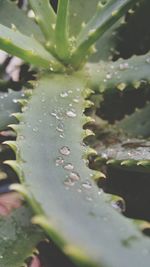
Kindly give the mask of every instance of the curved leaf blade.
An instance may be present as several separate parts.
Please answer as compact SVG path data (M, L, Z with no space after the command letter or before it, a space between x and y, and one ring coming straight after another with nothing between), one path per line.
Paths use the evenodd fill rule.
M14 30L4 26L0 24L0 49L1 49L11 54L21 58L25 61L26 61L36 66L41 67L48 68L48 70L51 66L55 67L55 65L59 64L51 54L47 52L43 46L37 41L33 37L29 37L25 35L24 35L15 29Z
M134 113L129 116L126 117L115 125L121 129L130 136L133 137L139 137L148 138L150 135L150 124L149 120L150 108L150 104L148 103L145 107L141 109L137 109Z
M132 7L137 1L138 0L109 0L109 1L105 3L103 7L101 7L101 1L100 4L100 8L98 5L97 9L96 13L79 34L78 38L77 39L77 47L73 53L71 61L74 67L78 68L81 63L89 53L89 50L92 45L94 45L97 40L116 22L128 11L128 9Z
M150 77L149 79L150 67L150 53L145 54L147 55L138 56L134 56L129 59L125 60L121 59L115 62L111 62L107 63L108 62L91 63L87 65L87 71L89 71L89 86L91 86L94 91L100 91L98 92L111 88L115 87L119 90L123 90L130 84L135 88L139 88L141 83L144 81L149 83Z
M15 118L12 115L12 113L20 112L21 108L19 104L18 102L17 104L17 100L24 97L24 93L19 91L20 92L14 92L16 91L9 90L9 92L7 93L0 93L0 131L6 129L10 123L11 124L12 124L17 122Z
M18 188L27 198L38 216L34 221L42 226L50 236L61 248L64 252L80 265L86 266L113 267L120 266L124 267L129 266L133 267L140 266L144 263L144 266L148 267L150 258L150 240L142 235L133 221L123 217L115 210L109 204L110 199L103 193L99 194L99 190L95 184L91 179L92 171L87 168L83 159L83 153L86 149L82 142L83 97L81 96L86 86L84 80L76 76L47 75L40 80L29 103L28 108L24 113L22 123L19 127L18 131L17 145L20 152L17 156L17 161L20 165L24 174L24 180L23 184L26 188L19 186ZM149 252L144 253L145 249Z
M22 207L12 212L12 214L6 217L0 217L0 265L3 267L19 267L24 265L27 258L32 256L36 246L41 240L45 237L42 231L38 228L32 225L31 222L32 213L30 209L23 207Z
M37 22L41 28L42 31L45 36L45 38L49 41L55 41L53 40L54 36L54 29L53 25L55 25L56 17L55 13L51 6L49 2L49 0L29 0L29 2L31 6L35 13L35 18Z
M44 41L44 37L43 37L42 33L36 23L28 17L27 16L24 11L18 8L15 3L10 2L12 1L4 0L0 0L0 23L7 27L11 28L13 24L18 30L19 31L28 36L34 36L35 38L36 39L40 41ZM11 17L10 15L11 13Z
M75 0L70 0L69 6L69 10L70 24L69 22L70 28L70 35L73 36L77 36L81 30L82 26L83 23L87 23L90 19L93 14L94 16L95 10L96 12L97 5L99 1L100 0L86 1L79 0L73 1Z

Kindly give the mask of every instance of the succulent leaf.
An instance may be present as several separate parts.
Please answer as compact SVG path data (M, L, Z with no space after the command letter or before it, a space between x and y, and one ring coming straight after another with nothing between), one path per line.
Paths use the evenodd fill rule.
M23 118L18 130L17 145L20 151L20 156L17 156L17 162L19 162L24 175L24 180L23 185L25 189L20 185L17 190L22 192L27 198L37 215L32 221L42 226L50 236L57 244L73 261L81 266L109 266L113 267L120 266L124 267L129 266L142 266L143 260L145 266L149 267L150 253L144 253L145 247L149 252L150 244L150 240L142 235L134 221L125 218L110 206L111 197L99 191L95 183L90 179L93 175L93 171L86 167L83 156L86 150L86 148L82 141L82 127L83 103L82 92L86 86L84 79L76 74L74 75L46 75L39 80L32 97L28 105L28 109L23 114Z
M48 53L42 45L33 37L29 37L19 32L18 30L14 29L10 29L0 24L0 48L9 53L13 55L17 56L30 63L34 65L42 68L43 67L49 69L50 69L50 67L56 68L55 67L58 63L53 56Z
M18 112L22 109L21 108L18 102L17 103L18 99L20 99L24 97L24 93L20 91L18 92L14 92L16 91L9 90L9 92L7 93L0 93L0 131L1 131L7 128L9 124L12 124L17 122L15 118L10 114L17 112Z
M45 38L49 41L53 41L54 35L54 28L56 20L56 16L53 9L52 8L48 0L29 0L29 2L32 8L35 13L35 18L37 22L41 28L42 31L45 36Z
M74 1L75 0L70 0L69 7L69 18L70 34L71 38L73 35L74 37L78 35L82 28L84 24L86 24L89 20L94 14L96 10L99 0L87 1L78 0Z
M59 58L63 60L64 61L68 59L69 55L69 51L68 34L68 4L69 4L68 0L59 0L58 5L57 15L56 24L55 38L56 46L56 52Z
M148 82L149 82L150 61L150 53L145 54L147 55L138 56L134 56L127 60L119 59L118 61L114 62L109 62L92 63L87 65L87 68L89 68L90 82L89 86L91 86L93 90L98 91L103 91L110 88L115 87L119 89L117 90L124 90L127 86L128 85L132 85L135 89L140 87L140 85L143 81Z
M7 27L12 28L12 24L17 29L24 34L28 36L34 36L35 39L42 41L44 40L42 33L35 22L26 15L24 11L18 8L16 4L11 2L12 1L4 0L0 0L0 23ZM11 17L10 15L11 13Z
M36 246L41 240L45 238L45 236L42 231L38 228L32 225L31 222L32 213L30 209L25 207L21 207L8 216L6 217L0 217L0 265L3 267L19 267L24 265L26 260L33 255Z
M138 0L110 0L104 4L100 2L97 8L97 11L90 21L87 24L79 34L78 38L77 39L77 46L76 50L75 50L71 60L72 64L76 67L78 67L82 60L84 60L88 53L90 48L110 27L124 15L127 10L133 6L137 1Z
M149 119L150 109L150 105L148 102L147 104L144 108L140 109L137 109L134 113L129 116L127 116L122 120L116 124L117 127L121 129L123 129L124 132L128 134L128 136L133 137L148 138L150 135L150 124Z

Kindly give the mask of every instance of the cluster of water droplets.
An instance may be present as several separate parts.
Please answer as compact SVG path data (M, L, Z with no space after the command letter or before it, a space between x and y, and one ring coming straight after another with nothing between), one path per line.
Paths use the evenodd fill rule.
M62 100L61 102L59 101L59 107L54 109L51 113L50 113L52 117L54 117L56 121L55 121L54 125L56 125L56 132L58 132L60 138L65 138L65 130L64 123L67 118L72 119L73 119L77 116L76 111L76 104L80 103L79 102L79 96L76 96L74 99L72 96L73 91L71 90L65 90L61 92L59 96ZM67 103L62 101L65 100L67 99L68 105L68 107L66 107ZM60 107L60 103L61 103L63 104ZM76 89L78 91L79 91L77 87ZM58 102L58 99L55 99L55 101L57 100ZM41 102L44 102L44 98L43 101ZM57 102L56 105L57 107ZM65 103L65 107L64 104ZM71 99L73 100L70 100Z
M136 68L135 69L137 68L133 66L129 66L129 63L127 62L121 62L118 67L118 70L115 65L112 64L110 67L110 71L106 73L106 75L103 81L104 81L105 84L108 80L111 80L114 76L115 78L115 79L119 80L121 79L121 75L120 71L124 71L130 69L128 68L132 69ZM97 72L99 71L98 69Z

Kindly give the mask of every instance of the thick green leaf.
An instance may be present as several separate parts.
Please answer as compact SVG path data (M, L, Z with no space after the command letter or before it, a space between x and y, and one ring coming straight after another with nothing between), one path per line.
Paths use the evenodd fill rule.
M131 84L133 87L138 88L143 81L148 82L149 82L150 78L149 79L150 67L150 53L145 54L147 55L138 56L134 56L131 58L126 60L120 59L118 61L114 62L106 63L108 62L93 63L87 65L87 69L89 72L90 79L89 77L90 84L89 84L92 88L94 90L99 92L110 88L116 87L120 90L124 90L127 86L127 85Z
M0 24L0 49L1 49L13 55L17 56L30 63L36 66L47 68L49 69L51 67L55 68L55 64L56 66L58 64L54 57L49 53L48 53L42 45L32 37L27 37L29 36L24 35L15 29L10 29Z
M7 27L11 28L13 24L19 31L20 31L24 34L29 36L33 36L37 39L41 41L45 40L44 39L42 34L39 28L35 22L29 18L27 16L24 11L20 10L22 9L17 8L16 4L8 0L0 0L0 23Z
M97 62L101 60L108 61L110 61L112 58L114 54L116 47L117 40L116 37L116 33L122 22L118 21L111 27L110 27L96 43L95 46L95 53L91 55L91 56L89 59L90 62Z
M81 29L83 23L87 23L94 14L96 10L99 0L87 1L78 0L74 1L75 0L70 0L69 10L70 24L69 22L70 30L70 35L73 36L77 36L77 33L78 35Z
M149 119L150 113L150 104L148 103L144 108L140 109L138 109L131 115L126 116L124 119L117 123L117 126L130 136L148 138L150 135L150 123Z
M63 60L64 60L68 59L69 55L69 50L68 33L68 7L69 1L67 0L60 0L58 3L57 15L56 26L55 34L56 48L56 52L59 58L60 58Z
M20 267L24 265L25 261L28 257L32 256L33 253L37 244L44 238L45 238L43 232L38 228L32 225L30 221L31 219L32 214L29 208L21 207L15 211L10 215L6 217L0 217L0 266L3 267Z
M79 67L81 63L85 59L89 52L90 47L113 25L117 21L125 14L127 10L133 6L133 4L137 2L137 0L109 0L109 1L104 4L104 6L100 1L100 6L97 7L97 11L95 14L87 24L81 31L77 39L77 47L75 50L71 60L72 64L76 67Z
M35 18L37 22L41 28L42 31L45 36L45 38L50 42L55 40L53 40L54 36L54 28L55 24L56 16L53 9L52 8L49 2L49 0L29 0L29 2L31 6L35 13Z
M8 125L16 122L16 120L11 114L13 113L20 112L21 108L19 104L18 102L17 104L17 100L22 98L23 96L24 98L24 93L22 92L16 92L11 90L10 89L8 93L0 93L0 131L5 129L9 126Z
M19 171L24 187L16 185L15 188L22 192L27 198L38 216L33 221L39 223L47 232L50 236L61 248L66 253L76 262L80 265L87 266L112 267L120 266L125 267L149 266L150 258L150 238L144 237L132 220L125 218L110 206L110 198L98 189L96 185L92 180L93 172L86 166L83 154L87 149L83 143L83 132L82 125L85 118L83 114L83 100L82 95L86 85L84 79L80 78L81 73L79 77L68 75L64 76L58 75L47 75L40 79L26 110L23 115L22 122L17 130L18 135L17 140L17 162L12 162L8 163ZM18 163L21 169L17 168Z
M75 0L77 1L71 0L70 1L70 7L69 11L70 23L69 22L70 29L70 33L71 37L73 36L77 36L79 33L81 29L83 24L85 24L89 21L96 11L97 6L99 2L99 0L89 1ZM120 24L120 22L118 22L105 33L104 34L96 44L96 53L94 54L90 57L90 61L94 61L96 62L100 60L107 60L112 54L112 50L115 49L116 39L116 38L113 33L115 32L116 28L118 28Z

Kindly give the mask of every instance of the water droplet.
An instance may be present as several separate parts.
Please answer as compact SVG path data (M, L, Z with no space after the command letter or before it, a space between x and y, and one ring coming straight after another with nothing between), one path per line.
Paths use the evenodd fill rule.
M68 97L68 93L66 92L64 92L59 95L63 98Z
M75 98L76 99L73 99L74 104L75 103L79 103L79 100Z
M109 73L107 73L106 76L107 79L111 79L112 77L113 76Z
M68 178L64 181L64 185L68 186L72 186L76 183L74 181Z
M57 119L57 120L61 120L62 118L62 113L60 112L51 112L51 115Z
M126 61L125 63L121 63L119 66L120 70L125 70L129 68L129 65Z
M64 163L64 159L62 157L58 157L55 162L56 164L56 166L60 166L61 165Z
M33 132L38 132L38 128L36 127L34 127L33 130Z
M67 111L66 113L68 117L72 118L76 117L76 113L75 112L70 110L71 111Z
M82 183L82 187L86 189L91 189L92 185L89 181L85 181L87 182Z
M45 98L42 98L41 102L42 101L43 104L46 100L45 99Z
M74 166L70 163L68 163L64 165L64 169L67 170L73 170L74 168Z
M56 128L57 131L59 132L63 132L64 130L64 125L61 123L60 122Z
M3 257L4 256L0 255L0 259L3 259Z
M69 174L69 178L73 181L76 182L74 181L79 181L80 177L80 175L76 172L72 172Z
M147 61L145 62L150 63L150 57L145 60Z
M61 154L66 156L70 155L70 150L67 146L63 146L60 150L60 152Z
M91 197L87 197L86 200L90 201L94 201L93 200Z
M13 99L13 103L18 103L18 99Z
M60 138L64 138L65 137L64 133L62 133L59 135Z
M57 114L55 112L51 112L51 115L54 117L56 117Z
M104 192L103 189L99 189L98 194L99 195L100 195Z
M77 188L77 192L81 193L82 191L80 187L78 190Z

